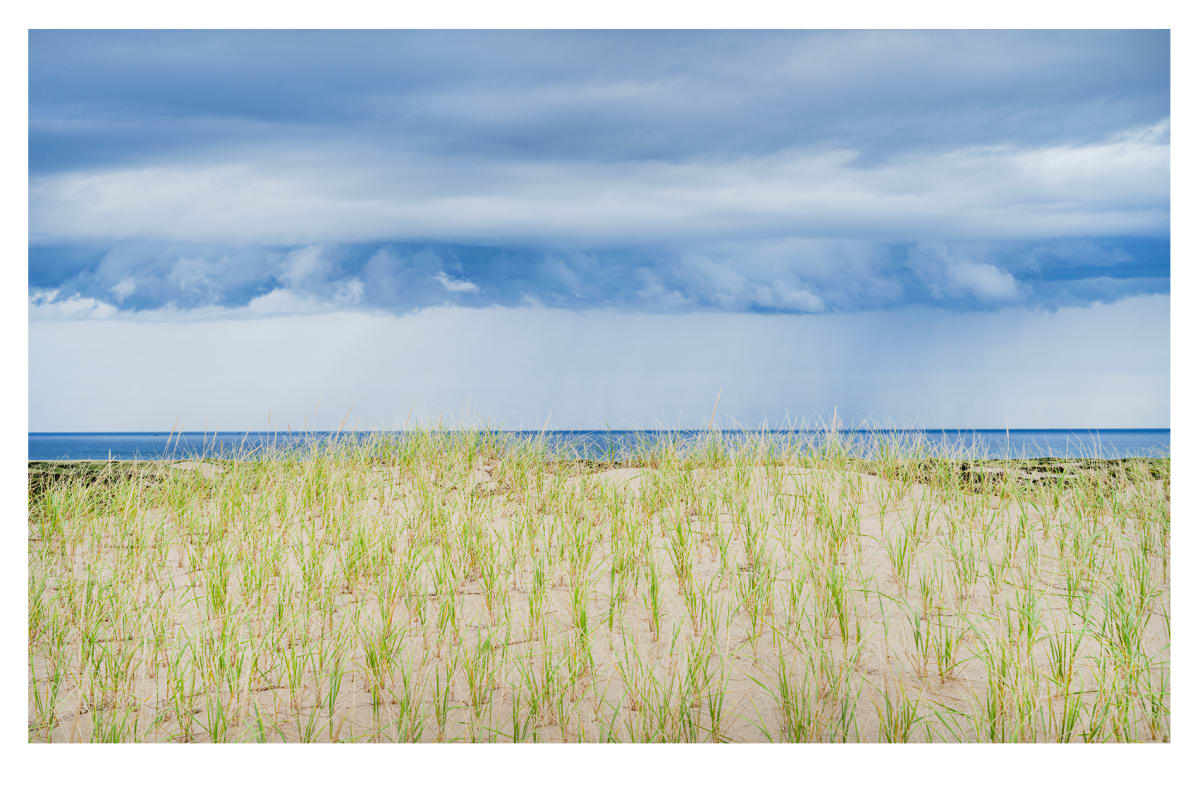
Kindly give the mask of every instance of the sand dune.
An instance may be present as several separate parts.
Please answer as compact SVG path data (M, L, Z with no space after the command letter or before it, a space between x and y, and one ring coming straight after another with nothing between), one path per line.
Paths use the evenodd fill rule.
M172 469L163 480L48 492L31 517L31 739L242 740L742 741L1165 740L1169 731L1169 515L1164 481L1147 475L1049 485L1005 475L1000 486L970 487L904 470L888 477L837 461L784 464L736 460L710 465L680 461L599 471L461 453L385 467L342 461Z

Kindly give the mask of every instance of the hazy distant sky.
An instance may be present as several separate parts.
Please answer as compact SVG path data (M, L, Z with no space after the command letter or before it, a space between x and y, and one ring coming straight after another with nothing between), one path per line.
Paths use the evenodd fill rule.
M359 429L436 418L481 420L509 427L706 425L719 393L718 421L776 425L827 415L922 426L1166 426L1169 422L1169 33L1152 31L812 32L35 32L30 33L30 423L33 430L223 429L336 426L346 413Z

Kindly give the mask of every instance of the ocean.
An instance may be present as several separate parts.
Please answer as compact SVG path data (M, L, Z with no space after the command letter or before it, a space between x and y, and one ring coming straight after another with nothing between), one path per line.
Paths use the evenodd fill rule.
M883 430L839 430L837 438L859 456L871 456L881 440L890 439L927 445L936 449L969 452L980 458L1096 457L1108 459L1170 456L1170 429L951 429ZM336 437L365 436L365 432L193 432L161 432L87 433L29 433L29 460L127 460L251 457L282 449L304 448ZM549 447L564 456L618 459L639 445L669 444L685 447L710 440L710 432L703 430L574 430L566 431L520 431L507 433L524 440L544 439ZM748 435L765 436L781 443L821 446L830 433L823 431L776 430L764 432L722 431L723 439L734 445Z

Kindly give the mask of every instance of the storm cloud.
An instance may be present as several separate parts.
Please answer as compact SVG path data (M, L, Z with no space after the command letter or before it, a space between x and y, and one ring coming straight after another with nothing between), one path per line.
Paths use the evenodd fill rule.
M731 32L524 32L520 31L166 32L34 31L30 51L30 280L33 307L85 299L106 310L362 307L396 314L441 305L808 313L926 304L961 309L1069 306L1169 290L1169 37L1157 31Z

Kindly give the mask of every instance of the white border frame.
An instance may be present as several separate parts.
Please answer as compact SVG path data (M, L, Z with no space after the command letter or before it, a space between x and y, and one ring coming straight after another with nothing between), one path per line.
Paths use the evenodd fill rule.
M3 605L3 739L10 748L10 793L36 793L68 791L210 793L214 789L352 793L363 788L424 794L539 792L598 795L619 787L636 793L739 792L773 789L842 793L846 791L999 793L1020 786L1039 794L1062 788L1080 794L1171 788L1162 778L1183 778L1188 760L1183 753L1195 740L1195 691L1188 667L1174 667L1172 744L1158 747L1116 746L1093 748L954 746L733 746L723 749L677 746L460 747L454 746L334 748L207 746L47 746L27 744L25 540L17 525L25 510L28 403L28 28L194 27L289 28L358 27L943 28L1003 27L1172 28L1172 219L1172 258L1179 266L1172 275L1172 447L1175 464L1174 514L1177 527L1172 566L1184 576L1173 583L1175 662L1190 662L1194 653L1195 589L1187 576L1196 562L1193 398L1198 388L1191 351L1196 336L1195 246L1195 88L1183 76L1200 74L1195 54L1200 43L1181 3L1144 0L1140 3L1011 1L995 8L957 2L864 2L813 7L770 2L613 2L583 8L548 2L450 2L415 8L349 0L330 6L215 0L200 7L134 1L87 4L73 0L34 10L6 11L0 50L3 59L4 213L6 258L2 350L11 385L4 392L3 510L9 524L3 561L7 599Z

